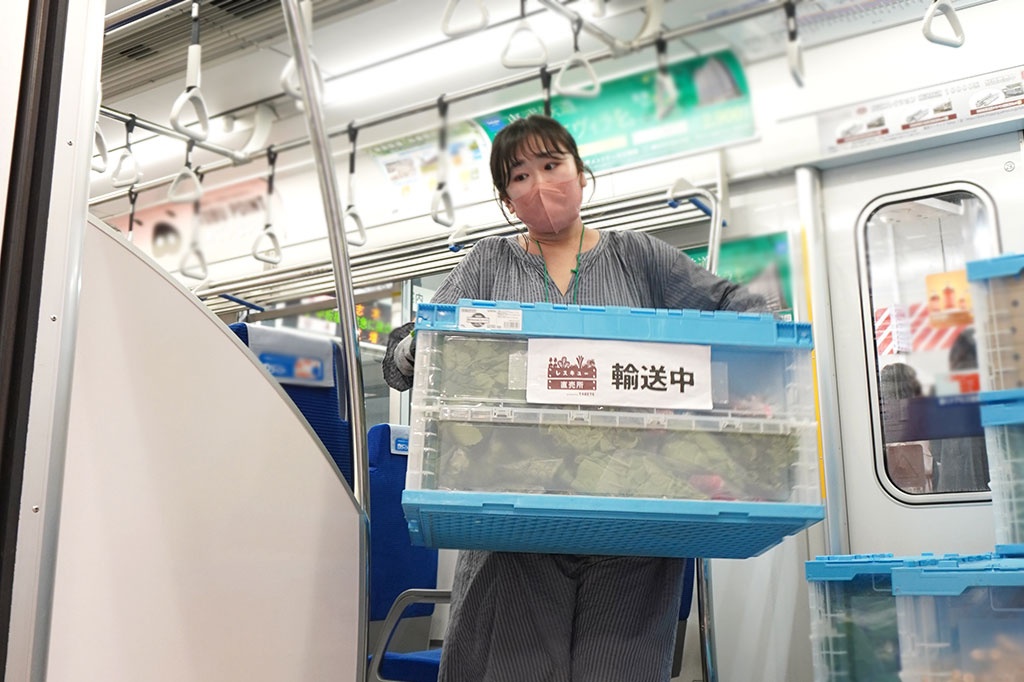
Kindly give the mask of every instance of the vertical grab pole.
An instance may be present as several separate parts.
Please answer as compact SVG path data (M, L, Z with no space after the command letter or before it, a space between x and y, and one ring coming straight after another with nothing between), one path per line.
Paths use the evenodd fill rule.
M718 673L715 640L713 610L713 586L710 559L700 558L696 563L696 571L695 580L697 588L699 627L702 650L701 652L702 672L704 682L718 682ZM709 272L716 275L721 245L722 217L723 211L719 200L709 192L705 192L711 210L707 261L706 265Z
M365 515L369 516L368 458L365 434L360 353L353 292L348 264L349 260L345 231L341 196L322 109L321 91L315 80L317 76L309 46L309 41L298 0L280 0L299 79L306 122L317 171L328 231L339 314L345 336L343 346L348 379L348 402L352 437L354 496ZM364 561L359 602L359 641L357 647L357 682L366 680L366 653L367 593L368 573ZM364 524L364 544L361 550L366 551L368 524Z

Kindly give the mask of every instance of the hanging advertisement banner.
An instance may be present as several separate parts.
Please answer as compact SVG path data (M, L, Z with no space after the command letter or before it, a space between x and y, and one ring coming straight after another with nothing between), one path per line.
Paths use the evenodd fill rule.
M824 112L817 116L821 151L827 155L835 155L945 134L1024 118L1024 67L1016 67L995 72L945 83Z
M655 98L657 70L651 70L601 82L600 96L592 98L573 98L556 95L551 99L552 115L573 134L585 163L595 172L626 166L751 138L756 131L747 80L736 55L726 51L667 65L679 94L674 106L660 118ZM542 99L451 125L448 136L448 186L457 204L459 196L491 193L489 161L491 141L498 131L514 119L545 111ZM427 207L436 188L439 152L437 134L432 132L392 139L369 149L394 191L391 199L395 214L403 213L400 207Z
M786 317L792 313L792 284L788 236L784 232L721 243L718 263L717 274L736 283L741 284L765 297L770 309ZM705 267L707 256L707 247L696 247L683 250L699 265Z
M600 95L592 98L574 98L555 95L551 100L551 114L571 132L587 165L596 172L652 160L704 148L710 148L752 137L756 133L748 85L740 62L732 52L724 51L697 58L673 63L667 67L678 91L678 97L673 107L660 118L655 97L657 71L653 70L601 82ZM545 110L543 100L538 100L476 119L490 140L511 121Z

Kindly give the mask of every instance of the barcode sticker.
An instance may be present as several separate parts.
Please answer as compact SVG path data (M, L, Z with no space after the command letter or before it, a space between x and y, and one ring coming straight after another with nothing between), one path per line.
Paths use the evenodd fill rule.
M460 308L458 328L469 330L477 329L490 330L517 331L522 329L522 310L474 308Z

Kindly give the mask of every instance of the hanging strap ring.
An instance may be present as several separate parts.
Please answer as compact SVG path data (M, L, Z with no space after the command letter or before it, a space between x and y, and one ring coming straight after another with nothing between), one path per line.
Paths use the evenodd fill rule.
M199 0L193 0L191 9L192 23L192 36L187 56L186 86L184 90L175 101L171 109L170 120L171 126L178 132L196 141L205 141L209 134L210 127L208 110L200 88L201 80L201 60L202 50L199 38ZM192 104L197 118L198 128L193 128L182 123L181 116L184 109L188 104Z
M106 141L98 122L94 125L94 148L95 152L91 164L91 169L98 173L105 173L108 167L108 151ZM96 156L99 157L98 161Z
M276 165L278 153L271 144L267 149L267 157L269 169L267 180L267 190L265 196L265 221L263 230L255 239L252 247L251 254L256 260L274 265L279 264L283 258L280 242L273 225L273 197L275 189ZM264 242L269 242L269 247L264 245Z
M785 9L787 32L786 52L790 73L798 87L804 87L804 69L801 44L799 39L795 3L791 0L785 4Z
M174 179L168 191L168 200L178 203L198 202L202 196L202 189L200 177L192 167L191 154L195 144L194 140L190 138L187 143L184 166Z
M447 184L448 147L447 140L447 120L448 104L445 100L445 96L441 95L438 100L438 108L441 119L438 154L437 187L431 200L431 217L437 223L446 227L452 227L455 222L454 207Z
M655 90L654 97L657 117L660 119L664 118L673 111L678 101L679 93L675 80L668 68L667 59L667 42L660 36L656 42L657 56L657 72L655 76Z
M962 46L965 41L965 35L955 9L949 0L934 0L926 11L922 28L923 35L930 41L937 44L956 48ZM942 36L934 32L932 26L936 15L940 13L944 15L953 31L953 37Z
M573 28L574 52L572 56L563 66L556 77L554 87L557 92L565 96L591 98L596 97L600 94L601 86L595 71L590 63L579 49L579 35L583 26L583 21L581 17L577 16L572 23ZM587 80L575 86L570 86L564 82L567 73L575 68L583 69L587 76Z

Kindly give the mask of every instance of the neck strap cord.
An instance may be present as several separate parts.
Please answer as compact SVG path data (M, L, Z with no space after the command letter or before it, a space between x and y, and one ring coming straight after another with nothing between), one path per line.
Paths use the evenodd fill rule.
M573 304L578 306L578 291L580 275L580 264L585 228L582 228L576 258L576 266L569 271L573 274ZM550 286L551 276L547 268L546 261L543 256L541 244L538 240L534 239L536 246L541 257L544 270L545 302L551 302L550 295Z

